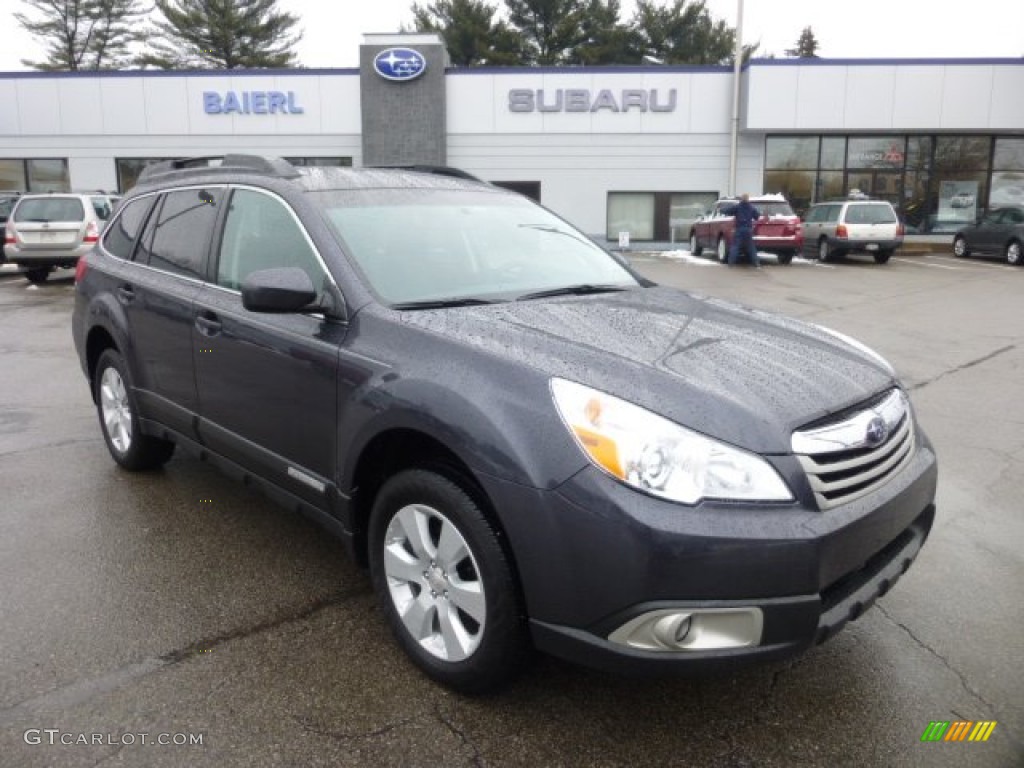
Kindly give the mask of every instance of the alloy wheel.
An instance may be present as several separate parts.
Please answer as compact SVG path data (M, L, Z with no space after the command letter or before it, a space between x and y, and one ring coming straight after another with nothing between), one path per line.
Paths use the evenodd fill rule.
M100 385L100 402L103 419L111 444L120 453L126 453L131 446L132 434L132 426L131 411L127 391L122 378L117 370L112 367L107 367L103 372Z
M1024 264L1024 260L1022 260L1022 247L1020 241L1013 241L1006 247L1006 259L1009 264L1018 266Z
M456 662L471 657L483 640L486 618L486 598L478 564L464 536L453 523L438 510L424 504L411 504L399 509L388 524L384 541L383 566L390 598L403 625L415 641L432 656L443 661Z

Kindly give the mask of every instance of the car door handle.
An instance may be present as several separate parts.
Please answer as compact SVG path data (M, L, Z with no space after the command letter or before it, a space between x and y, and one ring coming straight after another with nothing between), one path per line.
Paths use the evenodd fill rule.
M133 302L135 298L135 293L132 285L127 283L121 285L118 289L117 293L123 303L127 304Z
M219 334L222 328L222 324L218 317L215 313L208 311L203 311L196 316L195 323L197 330L201 333L207 336L213 336Z

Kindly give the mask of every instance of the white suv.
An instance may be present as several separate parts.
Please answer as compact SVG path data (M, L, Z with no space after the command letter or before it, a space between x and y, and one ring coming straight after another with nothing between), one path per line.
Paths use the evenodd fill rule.
M904 228L891 204L883 200L852 199L840 201L817 203L808 210L803 227L804 236L803 249L805 254L826 261L839 258L850 253L864 253L872 255L876 263L883 264L889 260L893 253L903 242Z
M94 247L119 198L104 194L87 194L53 193L22 195L17 201L7 221L4 242L4 254L7 260L25 268L28 280L34 283L44 282L54 267L74 267L79 258Z

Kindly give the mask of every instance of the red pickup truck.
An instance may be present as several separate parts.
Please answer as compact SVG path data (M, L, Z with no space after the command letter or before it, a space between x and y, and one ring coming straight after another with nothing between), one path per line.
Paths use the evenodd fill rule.
M776 194L751 197L750 202L762 213L754 228L754 241L758 251L775 254L780 264L790 264L795 254L802 250L803 238L802 223L783 196ZM725 262L734 236L735 221L733 216L726 215L721 212L738 203L736 199L723 198L717 201L711 210L697 220L692 226L690 233L690 250L693 255L698 256L706 249L714 249L719 261Z

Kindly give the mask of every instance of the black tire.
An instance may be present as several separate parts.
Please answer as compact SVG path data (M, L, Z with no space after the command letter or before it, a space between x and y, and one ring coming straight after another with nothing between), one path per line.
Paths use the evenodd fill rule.
M817 258L820 262L828 262L832 260L833 256L833 252L829 246L827 238L823 237L818 242Z
M795 255L795 251L785 251L777 254L777 259L779 264L784 265L789 265L793 260Z
M953 255L959 258L964 258L970 256L970 249L964 236L962 235L957 235L954 239L952 249L953 247Z
M93 384L101 430L111 456L120 466L131 471L140 471L158 468L167 462L173 454L175 446L172 442L145 435L141 431L137 405L127 364L119 353L112 348L104 351L100 356L95 369ZM117 390L117 381L122 386L123 392ZM107 415L111 416L109 425Z
M369 526L369 560L372 582L380 606L399 645L428 677L458 692L474 694L495 690L511 680L528 657L529 643L514 572L495 531L476 502L459 484L431 470L413 469L400 472L385 482L374 500ZM469 609L479 611L481 622L462 609L467 603L449 597L449 585L453 594L471 594L460 582L482 592L479 604ZM457 621L464 635L450 634L452 640L467 638L470 650L456 644L452 653L442 625ZM455 533L462 540L452 551L461 553L446 560L440 544L443 536L455 541ZM406 536L408 521L426 521L412 530L426 532L428 541L413 542L418 536ZM430 635L420 640L415 637L406 622Z
M1024 253L1022 253L1022 243L1018 240L1012 240L1007 244L1005 252L1005 257L1008 264L1016 266L1024 266Z
M36 284L40 284L46 281L51 271L51 267L44 267L40 268L31 268L26 271L26 277L30 283Z
M716 254L717 258L720 263L728 263L729 245L724 236L719 235L716 246Z
M693 256L700 256L704 250L700 244L695 232L691 232L690 237L690 251Z
M893 251L879 251L875 253L874 252L873 256L875 263L880 264L886 264L890 259L893 254Z

